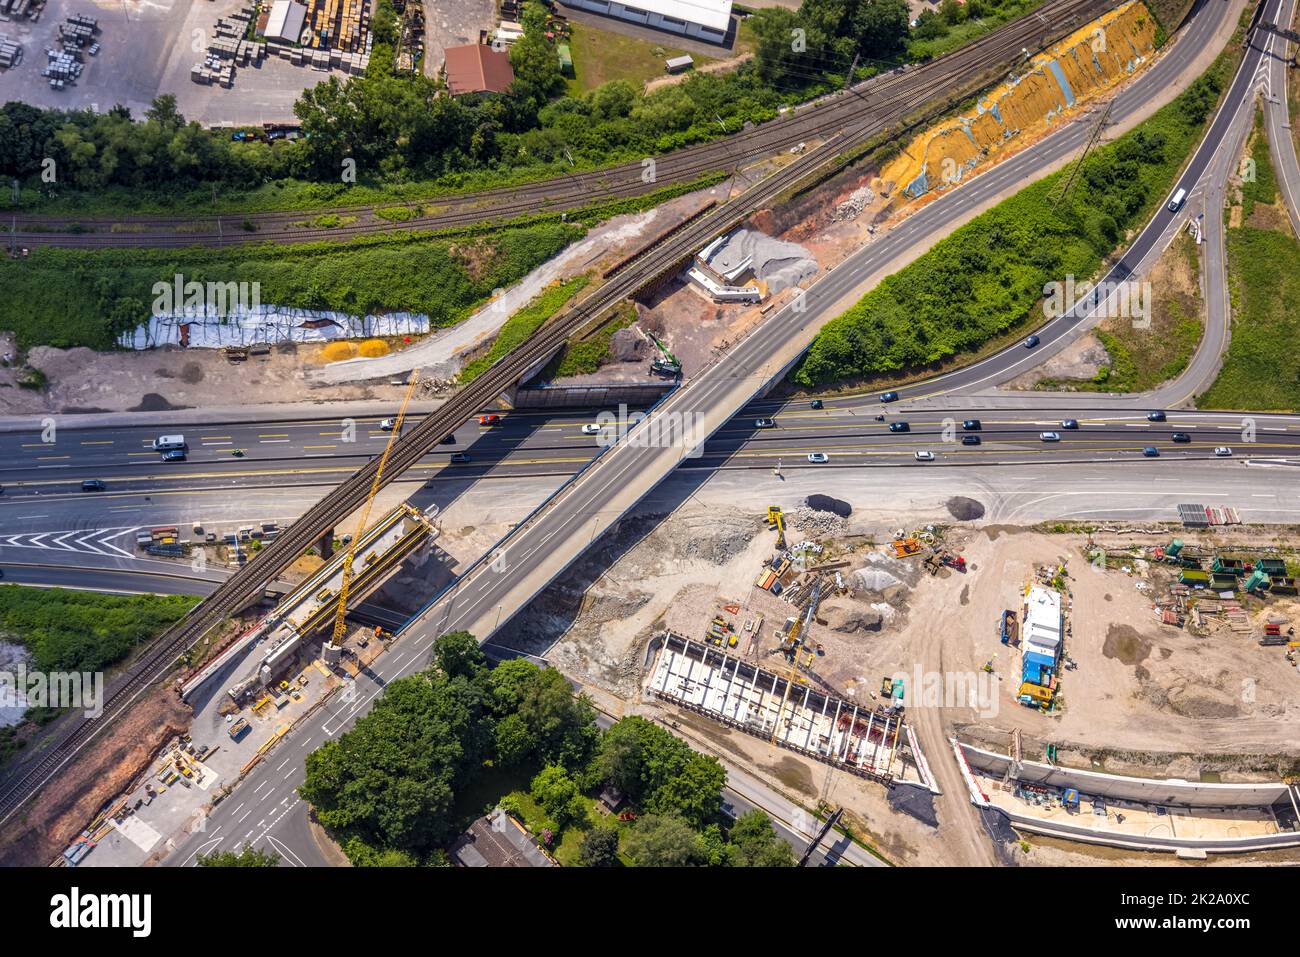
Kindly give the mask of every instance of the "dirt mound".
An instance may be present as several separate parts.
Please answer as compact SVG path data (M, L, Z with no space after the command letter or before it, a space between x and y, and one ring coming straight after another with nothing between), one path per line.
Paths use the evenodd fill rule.
M870 567L866 567L855 570L852 577L864 590L872 592L882 592L888 589L902 584L902 581L883 569Z
M830 496L819 494L814 494L806 498L805 503L808 508L818 511L827 512L846 519L852 514L852 506L847 502Z
M945 503L950 514L959 521L973 521L983 517L985 510L984 506L977 500L961 496L954 496Z
M829 608L823 604L822 614L828 624L834 631L846 634L856 634L864 632L880 632L886 617L879 611L870 607L852 606L845 608Z
M635 362L643 358L646 344L642 336L630 327L616 331L612 336L610 347L611 353L618 362Z

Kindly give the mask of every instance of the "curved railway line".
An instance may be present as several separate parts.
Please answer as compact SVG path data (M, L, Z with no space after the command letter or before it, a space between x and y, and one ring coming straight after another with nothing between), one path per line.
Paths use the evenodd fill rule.
M387 486L439 444L440 440L546 360L574 333L649 283L672 270L714 236L735 226L753 211L794 190L835 163L843 153L865 143L913 115L930 99L970 89L991 71L1012 61L1026 44L1026 20L1035 38L1047 30L1035 13L956 53L896 76L909 85L886 103L859 103L851 129L828 124L824 129L836 130L822 143L736 197L689 223L600 286L590 289L580 302L553 319L528 341L490 366L476 381L459 389L395 443L380 484ZM108 695L99 718L84 718L71 724L61 741L13 773L0 794L0 823L8 821L21 806L174 667L179 655L221 621L245 608L261 595L264 587L328 531L361 506L370 490L377 462L369 462L335 487L180 621L165 631ZM1053 36L1063 35L1081 20L1111 7L1109 0L1062 0L1049 6L1055 15Z
M644 182L641 160L523 185L386 205L215 217L202 221L203 229L194 229L196 220L186 217L129 217L112 219L24 216L11 220L23 245L86 248L129 246L174 247L262 242L304 242L336 240L389 232L441 230L488 222L505 222L524 215L573 210L602 202L646 195L670 186L690 183L707 175L732 170L869 118L890 104L915 98L922 89L930 89L929 99L947 92L950 98L968 94L983 74L998 75L1021 49L1039 50L1064 33L1115 5L1116 0L1049 0L1038 10L931 63L874 77L846 92L794 110L790 115L720 139L655 157L655 177ZM357 216L359 221L328 228L293 226L325 213ZM437 209L400 223L377 216L376 208ZM937 70L950 80L933 88L928 78ZM239 226L244 218L257 227L253 232Z

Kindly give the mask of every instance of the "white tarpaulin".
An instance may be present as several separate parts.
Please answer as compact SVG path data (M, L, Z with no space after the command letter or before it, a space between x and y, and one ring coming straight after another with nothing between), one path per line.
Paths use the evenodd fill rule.
M120 336L117 341L125 349L142 350L167 345L186 345L191 348L213 348L293 341L303 343L348 339L426 334L431 329L428 317L422 314L396 313L359 317L323 310L289 309L272 306L259 306L223 317L210 315L175 313L152 316L147 322Z

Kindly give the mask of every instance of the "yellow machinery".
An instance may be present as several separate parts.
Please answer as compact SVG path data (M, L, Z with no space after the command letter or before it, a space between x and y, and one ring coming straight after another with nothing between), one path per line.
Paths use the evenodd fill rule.
M795 681L805 681L798 675L799 659L799 649L802 642L801 634L814 617L822 595L822 581L819 577L814 584L810 599L803 613L797 617L783 638L779 649L788 655L791 665L785 689L778 711L770 740L775 743L785 705Z
M785 530L783 510L778 506L769 506L767 513L767 520L769 524L775 528L778 534L776 546L777 550L782 550L786 548Z
M323 656L328 663L336 662L346 636L346 619L350 587L353 577L353 564L358 544L367 526L370 512L380 487L380 483L391 451L399 437L407 408L418 381L419 369L411 373L407 390L375 472L374 478L362 510L356 533L352 537L342 565L342 576L334 625L331 640L325 647Z
M910 537L896 540L892 543L895 553L896 558L910 557L918 554L922 551L924 547L920 541L915 538Z

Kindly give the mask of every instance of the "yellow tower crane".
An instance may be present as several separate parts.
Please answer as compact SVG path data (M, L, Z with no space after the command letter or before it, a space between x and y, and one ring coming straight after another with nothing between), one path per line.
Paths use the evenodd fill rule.
M326 661L336 662L346 636L346 619L350 587L354 576L353 565L359 541L367 527L370 513L390 454L399 437L408 405L414 393L418 381L419 369L412 371L407 390L375 472L372 484L362 509L356 532L349 543L342 563L342 576L332 637L325 649L324 657Z

